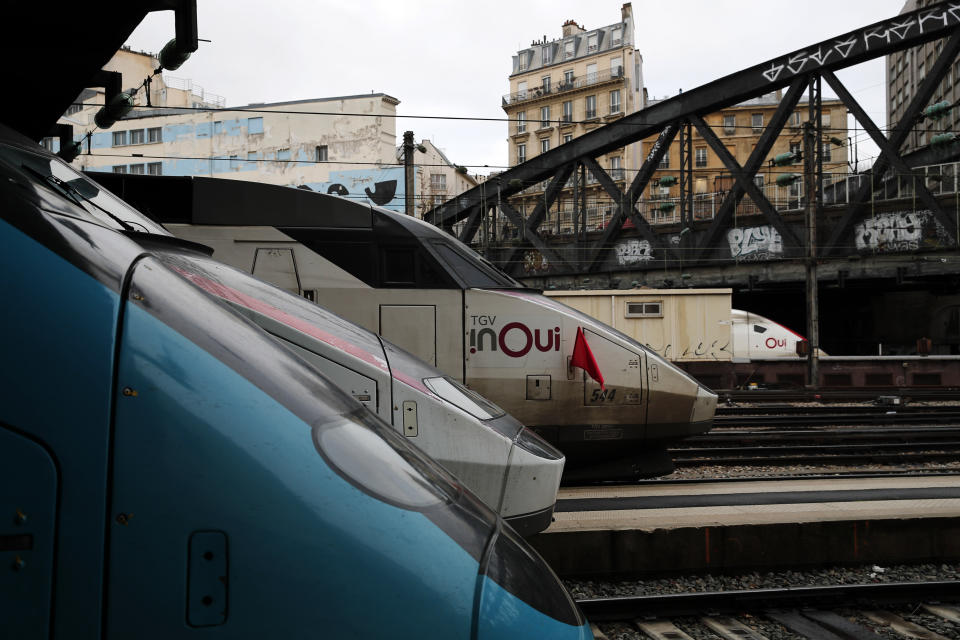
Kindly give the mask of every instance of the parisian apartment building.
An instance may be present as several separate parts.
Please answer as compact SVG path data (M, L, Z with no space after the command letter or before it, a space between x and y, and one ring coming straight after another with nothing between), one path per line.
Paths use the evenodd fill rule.
M644 107L642 58L635 46L635 28L631 3L621 6L619 21L597 28L588 29L571 19L563 23L560 37L537 39L513 56L509 84L510 92L502 97L502 107L509 119L508 140L510 166L520 164L598 127L612 123ZM641 162L640 145L636 143L611 153L600 160L601 165L622 186L625 175L636 170ZM572 200L561 196L560 215L545 226L549 229L553 223L561 233L571 225ZM600 187L590 175L587 207L594 224L598 224ZM543 184L532 185L515 201L521 211L531 208L543 193Z
M137 107L107 130L98 130L93 119L104 99L103 90L85 90L59 122L73 125L75 139L84 139L82 151L73 162L81 170L153 175L198 176L245 180L312 189L402 211L405 207L405 182L395 123L398 98L380 93L251 104L234 109L225 109L225 98L211 93L191 81L169 76L166 72L153 77L148 89L142 86L136 94ZM461 173L435 145L422 141L423 152L415 153L415 211L421 215L438 196L453 197L476 182ZM104 69L122 72L124 88L139 87L160 63L152 54L121 49ZM58 141L48 137L42 144L57 151Z
M809 104L806 98L802 98L789 117L786 125L774 143L753 181L774 205L797 202L803 188L802 176L804 171L803 145L804 125L809 119ZM744 166L782 101L782 92L778 90L705 116L704 120L739 165ZM694 196L693 210L695 218L712 218L735 181L721 159L696 130L692 127L692 185ZM841 100L824 97L821 101L821 135L820 142L824 186L844 181L849 172L855 142L847 128L848 110ZM650 222L673 222L678 214L681 158L679 138L675 139L663 157L637 207ZM759 211L749 198L744 198L737 213L745 214ZM648 154L657 141L657 135L643 139L643 149ZM661 99L651 98L649 104L656 104Z

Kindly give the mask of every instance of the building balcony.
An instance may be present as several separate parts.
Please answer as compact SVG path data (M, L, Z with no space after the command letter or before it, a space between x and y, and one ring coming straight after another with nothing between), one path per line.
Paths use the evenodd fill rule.
M578 78L576 77L569 81L557 83L548 87L539 86L519 92L504 95L502 99L502 106L506 107L543 98L571 92L576 90L609 83L619 83L623 81L624 75L623 68L619 68L612 71L605 71L588 74Z

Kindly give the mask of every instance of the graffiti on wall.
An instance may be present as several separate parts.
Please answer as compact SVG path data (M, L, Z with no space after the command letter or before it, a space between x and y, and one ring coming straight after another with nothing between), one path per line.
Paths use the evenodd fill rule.
M727 234L731 257L740 261L756 261L780 258L783 252L782 236L772 225L765 225L756 227L736 228L730 229Z
M405 199L403 168L394 168L346 170L347 171L330 171L328 182L316 183L308 183L304 185L315 191L342 196L354 200L388 208L398 211L404 211Z
M529 250L524 253L523 258L523 269L525 273L536 273L546 271L549 267L548 261L539 251L533 250Z
M865 220L855 227L855 243L858 251L891 252L911 251L919 249L924 242L924 229L930 231L929 236L936 236L935 244L947 244L949 240L942 226L934 217L930 210L921 211L905 211L886 213Z
M618 243L615 247L616 257L619 264L623 266L628 265L633 265L646 262L653 260L653 250L651 244L648 240L642 240L632 239Z
M708 344L702 341L684 346L668 343L663 346L658 346L645 342L646 347L656 352L666 359L676 361L703 360L730 360L731 356L729 339L724 341L717 339Z

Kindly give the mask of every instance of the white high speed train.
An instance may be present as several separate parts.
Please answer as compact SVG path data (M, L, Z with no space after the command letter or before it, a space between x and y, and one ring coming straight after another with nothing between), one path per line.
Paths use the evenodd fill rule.
M693 378L636 341L590 317L523 286L451 236L422 221L389 210L307 190L222 179L97 175L98 179L163 223L174 235L212 247L217 259L307 298L402 347L498 405L564 452L568 467L605 477L664 474L673 470L665 445L689 435L705 432L712 426L717 396ZM592 375L575 366L577 349L593 356Z

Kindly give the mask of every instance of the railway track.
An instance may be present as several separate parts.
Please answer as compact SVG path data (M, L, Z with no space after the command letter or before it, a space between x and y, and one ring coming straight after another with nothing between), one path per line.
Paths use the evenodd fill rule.
M819 406L809 407L775 406L757 407L719 407L714 422L715 427L737 426L806 427L830 425L834 426L908 424L960 424L960 407L895 407Z
M960 607L950 603L960 602L960 582L942 581L785 588L583 599L577 601L587 618L603 632L605 623L625 623L648 637L681 640L693 638L687 633L714 633L723 638L767 638L759 629L778 627L798 637L819 639L882 638L872 629L886 627L903 632L909 637L936 640L952 637L939 634L935 629L951 628L960 623ZM914 613L921 611L933 621L932 628L919 625L904 617L904 607Z
M770 446L752 447L689 448L670 450L676 467L686 467L710 465L820 465L886 463L916 464L934 462L950 462L960 459L960 441L932 444L924 443L892 443Z

